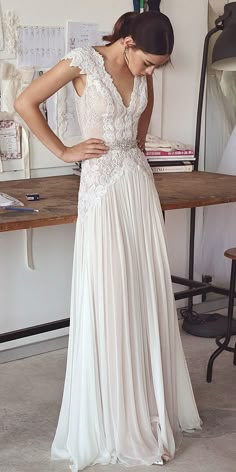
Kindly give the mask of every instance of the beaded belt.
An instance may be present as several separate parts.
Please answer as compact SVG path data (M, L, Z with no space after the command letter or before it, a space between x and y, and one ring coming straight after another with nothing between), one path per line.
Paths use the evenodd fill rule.
M123 151L129 150L135 148L137 148L137 142L135 141L131 141L133 142L126 142L128 143L123 142L117 143L107 143L105 144L109 147L109 151L118 150L125 150Z

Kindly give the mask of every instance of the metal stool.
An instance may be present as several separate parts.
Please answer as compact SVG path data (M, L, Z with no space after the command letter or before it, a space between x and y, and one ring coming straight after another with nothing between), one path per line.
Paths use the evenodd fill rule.
M212 375L213 363L216 358L221 352L225 350L234 353L233 364L236 365L236 343L234 347L235 348L228 346L232 335L232 327L233 313L235 292L236 272L236 248L232 248L225 251L224 255L232 260L231 270L230 287L229 292L228 313L226 333L222 336L218 336L216 339L216 343L219 347L214 351L209 360L207 370L207 382L211 383L212 379ZM222 338L225 338L224 341L220 342Z

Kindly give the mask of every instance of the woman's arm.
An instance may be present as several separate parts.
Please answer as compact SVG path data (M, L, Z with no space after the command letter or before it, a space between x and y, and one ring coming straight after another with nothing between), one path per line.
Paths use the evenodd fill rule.
M145 144L146 136L150 122L151 117L153 108L154 101L153 84L153 80L152 76L147 76L147 80L148 100L147 105L139 120L137 137L137 141L139 146L141 150L145 150Z
M17 98L14 105L17 112L22 118L37 138L54 154L59 158L66 162L73 162L87 158L98 157L104 153L107 148L101 139L90 139L72 147L66 147L50 128L39 109L39 105L46 100L69 82L80 77L80 69L77 67L70 67L70 59L60 61L60 62L42 76L32 82Z

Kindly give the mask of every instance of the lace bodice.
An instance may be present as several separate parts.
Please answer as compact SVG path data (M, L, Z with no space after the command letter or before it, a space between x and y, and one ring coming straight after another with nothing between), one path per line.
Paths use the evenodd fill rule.
M153 178L151 170L145 156L139 149L136 144L138 121L147 104L147 83L145 77L134 77L134 84L129 106L124 105L122 98L113 82L112 78L106 70L102 55L92 47L85 46L75 49L66 55L64 59L71 58L70 66L76 66L80 68L82 74L86 74L86 86L81 98L75 92L76 107L83 139L96 138L103 139L110 149L108 153L99 158L89 159L82 162L82 171L79 195L79 219L82 220L90 207L105 194L110 185L114 183L122 174L125 170L138 168Z

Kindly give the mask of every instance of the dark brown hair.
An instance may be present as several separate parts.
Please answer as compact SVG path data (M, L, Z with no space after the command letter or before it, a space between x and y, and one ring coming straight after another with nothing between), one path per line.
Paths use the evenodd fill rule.
M170 55L172 52L174 44L174 35L171 23L167 16L158 11L148 11L140 14L136 12L127 12L120 17L115 24L111 35L104 36L103 39L109 42L108 46L121 38L131 36L137 48L147 53L157 55Z

